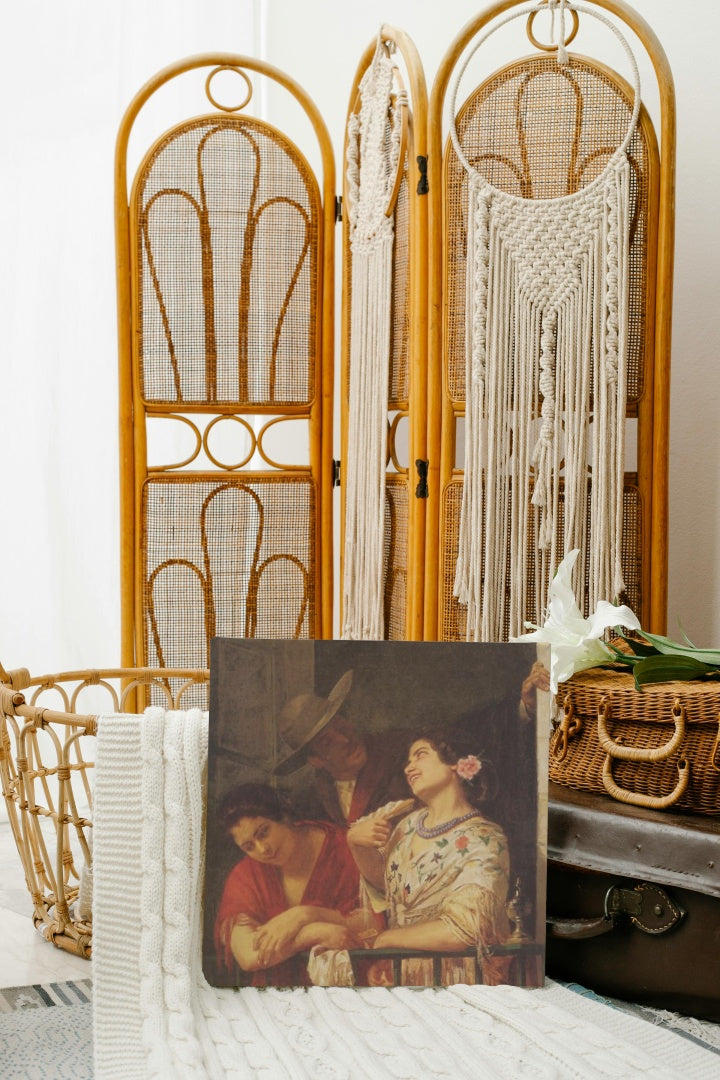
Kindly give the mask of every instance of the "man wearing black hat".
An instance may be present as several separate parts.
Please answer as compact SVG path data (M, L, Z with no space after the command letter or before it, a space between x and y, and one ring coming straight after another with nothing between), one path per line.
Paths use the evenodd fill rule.
M315 768L315 791L328 817L338 823L350 823L392 800L407 798L409 791L403 771L408 743L408 731L393 731L382 733L359 733L350 719L341 711L352 684L352 671L348 671L338 681L326 699L309 693L291 698L283 707L280 717L280 733L289 751L275 769L275 775L287 776L307 763Z

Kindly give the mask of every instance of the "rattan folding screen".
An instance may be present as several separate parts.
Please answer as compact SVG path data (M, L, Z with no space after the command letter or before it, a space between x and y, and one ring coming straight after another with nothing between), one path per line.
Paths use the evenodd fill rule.
M196 56L163 70L140 91L127 110L119 132L116 161L116 204L120 359L123 664L150 665L207 667L212 636L320 637L330 635L332 578L330 517L335 193L334 162L324 121L303 90L282 72L249 57L224 54ZM128 143L141 107L171 79L198 77L207 77L197 94L214 108L165 130L145 154L128 192ZM311 123L323 175L318 181L301 150L279 130L247 113L260 77L281 85L299 104ZM168 465L156 447L168 445L168 425L181 425L189 448ZM218 103L215 81L220 72L235 72L241 103ZM293 432L277 450L280 428Z
M123 663L205 666L211 636L332 636L333 620L331 503L333 480L339 470L344 528L353 295L348 221L344 214L341 346L341 459L338 471L332 452L333 251L336 204L332 153L321 117L303 92L285 75L249 58L223 55L194 58L159 73L136 97L125 116L118 141L117 198L121 381L123 588ZM378 40L396 63L395 108L404 94L406 114L399 175L391 206L394 229L387 455L385 468L384 637L455 640L465 637L465 611L452 594L463 486L466 202L465 180L448 136L448 89L465 50L497 19L521 8L519 57L466 89L454 119L463 151L495 186L530 199L546 199L584 188L620 142L632 99L625 78L601 62L571 53L563 67L538 37L534 13L519 0L496 0L457 34L441 62L428 102L419 55L406 33L384 26ZM654 69L660 102L658 138L644 107L629 149L632 212L630 261L627 423L629 445L622 503L622 562L627 599L647 629L663 631L666 615L669 348L673 249L674 103L672 79L664 52L650 26L621 0L587 0L641 43ZM213 105L212 77L219 67L271 77L299 101L309 117L321 150L322 182L317 181L299 150L278 129L247 115L246 104L188 120L162 135L146 154L127 196L127 144L140 107L167 81L200 68L211 70L206 89ZM193 447L177 465L157 465L148 452L149 427L174 422L187 428ZM307 429L308 459L281 466L269 446L277 427ZM244 432L245 451L231 460L214 448L220 426L231 422ZM378 45L367 47L350 88L348 123L358 107L358 89ZM546 600L527 590L525 617L536 618ZM556 524L562 554L563 496ZM341 168L346 200L348 157ZM594 495L588 473L588 514Z

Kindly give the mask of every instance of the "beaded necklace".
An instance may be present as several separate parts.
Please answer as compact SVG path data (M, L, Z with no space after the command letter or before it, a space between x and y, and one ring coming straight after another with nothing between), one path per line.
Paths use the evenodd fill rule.
M418 818L415 824L415 830L417 835L424 839L432 839L439 836L472 817L479 816L479 811L473 810L463 815L454 818L437 826L425 829L424 824L429 811L425 810Z

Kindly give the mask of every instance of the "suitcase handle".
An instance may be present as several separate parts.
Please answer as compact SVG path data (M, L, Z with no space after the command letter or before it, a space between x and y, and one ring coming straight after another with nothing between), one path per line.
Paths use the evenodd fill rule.
M685 917L685 910L669 897L665 890L653 883L642 882L629 889L614 885L609 888L605 896L602 915L594 918L567 918L547 917L547 929L550 936L570 940L581 940L602 935L613 930L620 916L628 916L633 924L643 932L654 935L666 933Z
M650 763L666 760L682 745L685 737L686 722L684 709L677 698L674 704L672 714L675 726L674 734L665 745L655 748L641 748L621 745L612 740L607 730L606 721L611 718L611 706L608 697L603 697L599 705L597 718L598 732L598 740L608 756L617 760Z

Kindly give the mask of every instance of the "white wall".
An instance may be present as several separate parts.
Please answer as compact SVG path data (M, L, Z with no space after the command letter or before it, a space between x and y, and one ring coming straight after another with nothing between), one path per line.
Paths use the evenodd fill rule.
M0 372L2 513L0 555L4 572L0 603L0 661L7 667L26 665L36 671L115 663L119 658L116 335L112 219L113 138L125 107L140 85L163 65L188 54L215 49L258 54L289 73L310 93L325 117L336 147L340 148L349 89L358 58L384 21L404 28L416 42L430 85L441 57L457 32L483 5L465 0L365 0L359 5L327 0L127 0L120 6L103 0L28 0L11 8L0 68L3 114L0 183ZM666 50L675 76L678 105L678 177L671 434L671 490L669 631L675 631L678 617L697 644L720 646L720 374L720 318L716 296L720 277L720 220L715 189L720 156L718 131L720 10L709 0L688 7L673 0L635 0L635 8L651 22ZM481 55L489 71L499 57L494 40ZM608 57L609 38L600 30L594 55ZM648 105L654 111L648 68L642 67Z
M258 55L262 49L260 0L28 0L5 8L0 85L2 106L0 188L0 468L4 510L0 536L0 661L6 667L28 666L35 672L120 663L117 360L113 203L113 164L116 133L125 108L142 85L161 68L189 54L219 50ZM184 111L170 113L168 121L206 110L201 92L185 96Z

